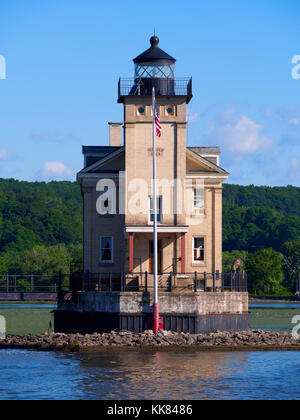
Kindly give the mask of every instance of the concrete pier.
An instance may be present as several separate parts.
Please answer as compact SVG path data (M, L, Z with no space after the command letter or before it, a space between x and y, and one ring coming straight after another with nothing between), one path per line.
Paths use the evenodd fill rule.
M59 301L57 310L54 314L56 332L67 333L81 333L108 332L112 330L125 330L135 332L142 332L152 328L153 293L137 292L77 292L71 296L69 295ZM244 331L249 329L250 321L248 309L248 292L215 292L208 293L200 292L186 293L164 292L159 295L161 321L165 330L188 332L193 334L213 332L217 330L222 331Z

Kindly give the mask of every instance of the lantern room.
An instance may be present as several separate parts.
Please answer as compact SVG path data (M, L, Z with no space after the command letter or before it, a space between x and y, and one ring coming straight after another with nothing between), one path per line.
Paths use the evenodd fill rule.
M178 96L182 96L186 97L188 103L192 97L192 78L187 78L175 79L175 67L176 59L168 54L159 47L159 38L153 35L150 39L150 48L145 51L134 59L134 78L120 79L119 84L119 98L118 102L124 102L124 98L130 96L139 96L152 97L152 89L154 86L156 96L166 96L171 97Z

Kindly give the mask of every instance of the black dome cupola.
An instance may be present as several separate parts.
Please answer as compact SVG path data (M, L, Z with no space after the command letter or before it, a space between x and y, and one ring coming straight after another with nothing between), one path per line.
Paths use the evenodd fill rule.
M156 96L173 98L178 97L185 98L187 104L192 99L192 78L175 78L175 67L176 59L168 54L159 47L159 38L155 35L150 38L150 48L145 51L134 59L134 78L120 78L118 88L118 103L124 102L125 98L130 97L152 97L153 87Z
M135 64L135 78L151 78L155 77L162 78L174 78L174 71L176 59L175 59L168 54L166 52L159 48L159 38L156 36L152 36L150 40L151 47L145 51L133 60Z

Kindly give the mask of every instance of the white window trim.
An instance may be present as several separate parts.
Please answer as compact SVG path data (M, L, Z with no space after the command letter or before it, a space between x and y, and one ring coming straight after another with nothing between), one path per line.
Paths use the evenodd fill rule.
M203 189L203 207L199 207L195 206L195 192L198 188L199 191L200 188L193 187L192 189L193 191L193 211L199 211L204 212L205 210L205 189Z
M176 116L176 106L174 105L169 105L165 106L165 116L168 117L172 117ZM172 108L173 112L170 114L167 112L168 108Z
M101 236L100 239L100 263L103 264L110 264L114 263L114 237L112 236ZM112 259L108 261L109 260L102 260L102 239L104 238L111 238L111 253Z
M147 115L147 108L149 108L145 105L137 105L136 111L137 115L138 116L142 117L146 117ZM144 108L145 112L144 113L140 113L139 110L140 108Z
M160 221L157 222L158 225L161 225L163 222L163 197L161 196L157 196L157 199L160 199L161 203L160 216ZM149 204L148 219L148 223L149 225L153 225L154 223L155 222L151 221L151 202L152 196L148 196L149 200L148 199Z
M194 264L205 265L205 254L206 244L206 240L205 236L193 236L192 239L192 263ZM194 240L197 239L203 239L204 243L204 259L202 261L196 260L194 258L194 249L195 251L194 244Z

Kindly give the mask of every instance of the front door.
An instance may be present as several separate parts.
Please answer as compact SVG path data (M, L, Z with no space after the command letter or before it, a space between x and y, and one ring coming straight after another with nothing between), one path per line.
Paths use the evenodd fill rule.
M154 269L153 246L154 241L152 240L150 241L149 242L149 270L152 275L153 273ZM162 240L158 240L158 273L162 273Z

